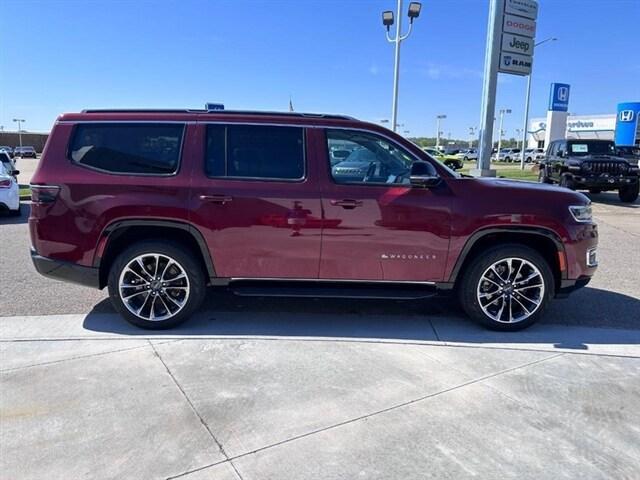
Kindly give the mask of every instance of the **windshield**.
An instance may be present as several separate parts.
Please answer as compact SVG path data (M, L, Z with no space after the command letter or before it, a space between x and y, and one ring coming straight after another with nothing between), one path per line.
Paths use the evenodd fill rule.
M573 156L596 155L615 155L616 153L615 147L613 142L589 141L581 141L579 142L573 142L569 143L569 153Z

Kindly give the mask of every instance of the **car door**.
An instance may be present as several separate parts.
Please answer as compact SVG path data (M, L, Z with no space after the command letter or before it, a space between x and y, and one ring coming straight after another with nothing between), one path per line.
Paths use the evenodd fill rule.
M322 236L322 247L320 263L320 279L394 281L437 281L443 278L450 236L450 194L445 184L433 189L410 187L408 174L412 163L416 158L394 140L372 132L346 129L319 129L314 132L319 138L317 142L321 147L317 149L320 181L322 206L325 215ZM353 152L341 162L331 164L328 152L337 146Z
M307 161L307 130L297 126L276 126L210 123L198 125L198 138L205 159L195 162L192 184L192 221L201 231L207 244L218 277L233 278L287 278L314 279L318 277L321 238L322 216L318 185L314 170Z

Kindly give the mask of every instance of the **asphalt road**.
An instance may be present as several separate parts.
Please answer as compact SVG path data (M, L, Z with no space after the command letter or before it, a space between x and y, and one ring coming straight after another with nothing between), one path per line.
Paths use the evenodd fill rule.
M616 193L592 195L595 216L599 224L600 238L600 268L589 286L575 293L567 299L554 301L543 321L547 323L625 328L640 328L640 200L631 205L619 203ZM30 243L27 225L28 208L24 208L23 218L0 217L0 240L2 264L0 271L0 317L24 315L77 314L92 312L113 312L105 292L46 279L35 272L29 256ZM311 299L255 298L241 298L219 290L211 290L203 310L213 312L250 312L341 314L347 320L373 314L388 316L391 322L395 318L436 314L462 319L463 315L453 301L443 300L413 301L336 300L331 302Z

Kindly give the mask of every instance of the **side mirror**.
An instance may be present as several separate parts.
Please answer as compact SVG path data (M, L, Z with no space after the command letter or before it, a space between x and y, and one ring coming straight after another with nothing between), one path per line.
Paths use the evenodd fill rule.
M438 185L441 180L435 171L434 167L427 162L417 161L412 164L410 175L410 184L415 187L432 188Z
M13 170L12 175L16 176L20 174L20 171L18 170Z

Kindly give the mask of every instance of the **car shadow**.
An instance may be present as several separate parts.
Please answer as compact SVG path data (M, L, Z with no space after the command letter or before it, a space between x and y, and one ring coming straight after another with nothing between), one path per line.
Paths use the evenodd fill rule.
M30 203L22 201L21 204L21 216L14 216L10 214L6 211L0 211L0 225L6 225L23 224L27 223L30 215Z
M203 309L185 324L170 330L150 331L136 328L114 313L108 301L99 302L85 318L83 325L86 330L135 336L195 338L208 337L230 337L235 338L258 337L289 337L351 339L392 342L397 341L497 342L520 343L551 343L567 348L581 349L585 343L640 343L640 331L631 338L622 331L616 336L596 334L601 330L573 328L586 326L613 329L640 329L640 319L637 314L640 309L640 300L626 295L593 288L584 288L571 299L554 301L539 324L520 332L491 332L468 320L452 298L409 301L247 297L239 297L226 290L211 290Z

